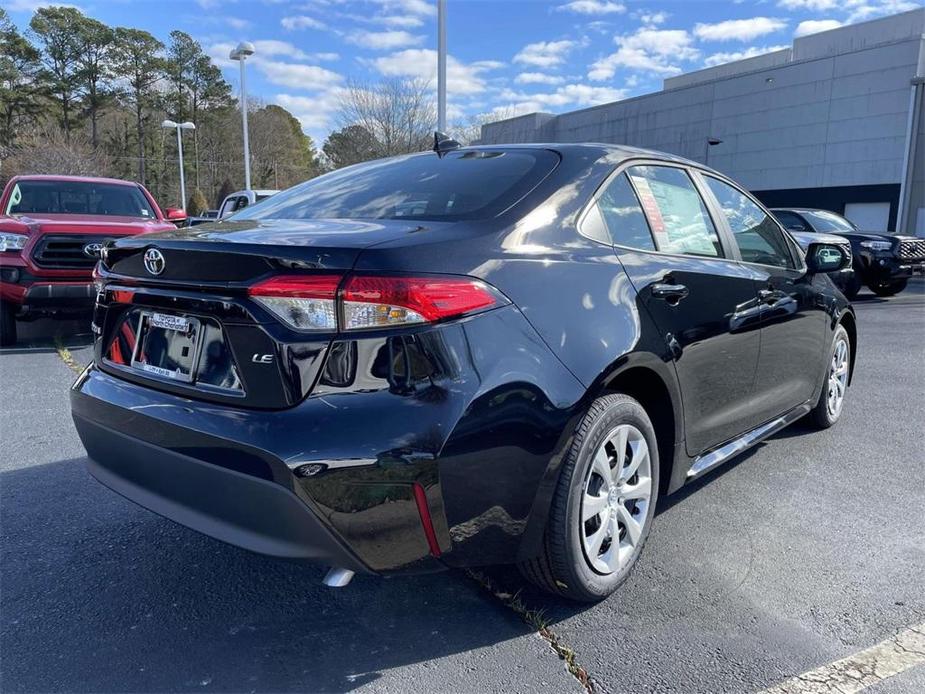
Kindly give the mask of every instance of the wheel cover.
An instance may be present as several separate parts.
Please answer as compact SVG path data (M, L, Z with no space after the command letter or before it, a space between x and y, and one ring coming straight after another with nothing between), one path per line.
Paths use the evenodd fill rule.
M630 424L621 424L610 433L596 451L584 484L579 521L579 531L586 560L596 572L607 575L618 571L627 565L642 540L652 494L651 459L648 445L641 431Z
M847 383L849 367L849 346L847 340L841 336L836 343L831 362L827 386L828 390L827 397L827 410L830 417L834 419L839 416L843 404Z

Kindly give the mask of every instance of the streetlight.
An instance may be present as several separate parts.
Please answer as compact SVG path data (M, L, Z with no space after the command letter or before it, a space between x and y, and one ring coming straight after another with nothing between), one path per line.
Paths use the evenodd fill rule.
M710 148L723 143L723 140L713 137L709 137L706 139L705 154L705 165L709 165L709 156Z
M182 143L181 130L195 130L195 125L191 122L177 123L171 120L164 120L161 125L168 129L172 128L176 129L178 150L179 164L181 203L181 208L185 213L186 209L186 199Z
M440 132L446 132L446 70L447 54L446 31L446 0L438 0L438 70L437 77L438 99L438 121L437 130Z
M245 74L245 63L247 58L255 53L254 45L250 42L242 41L229 54L230 59L239 61L240 65L240 81L241 89L240 104L242 113L244 156L245 178L245 189L249 191L251 187L249 153L246 85Z

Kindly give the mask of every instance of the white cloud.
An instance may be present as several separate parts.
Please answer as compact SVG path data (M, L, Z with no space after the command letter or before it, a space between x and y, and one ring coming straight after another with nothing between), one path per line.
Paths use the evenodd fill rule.
M326 131L330 129L333 119L340 107L340 89L333 89L315 96L309 97L284 93L275 95L274 102L291 112L300 122L304 130L309 131L318 142L316 144L320 145L320 141L326 136Z
M799 23L794 33L794 37L800 37L825 31L841 27L842 23L837 20L830 20L807 20Z
M839 4L839 0L779 0L777 4L784 9L795 10L824 11L836 8Z
M788 10L799 10L820 12L829 11L844 11L848 13L846 19L847 23L867 20L879 16L904 12L922 7L920 3L908 0L778 0L778 6Z
M290 31L295 30L308 28L319 29L325 29L326 25L322 22L307 15L286 16L280 20L281 26L285 29Z
M528 44L512 58L515 62L542 67L551 67L563 63L567 54L576 46L577 42L569 40L559 40L561 41L539 42Z
M611 80L619 67L662 75L672 75L682 72L679 62L694 60L701 54L693 45L692 37L685 30L663 30L650 27L639 28L634 34L614 37L619 49L614 53L598 60L591 65L588 76L593 81Z
M660 25L664 23L669 16L667 12L661 11L650 13L644 12L638 15L638 17L643 24L648 25Z
M560 76L555 76L537 72L525 72L517 75L514 81L519 84L545 84L554 85L564 83L564 78Z
M369 61L382 75L414 78L436 83L437 52L431 49L408 49ZM447 88L450 93L457 95L479 94L485 91L487 86L481 74L504 64L496 61L482 61L465 65L449 54L447 58Z
M398 15L408 15L425 17L436 16L436 3L428 0L375 0L373 1L383 6L388 13Z
M423 20L417 16L405 15L379 15L370 19L371 22L378 23L391 27L410 28L415 28L423 25Z
M761 55L767 53L790 48L786 45L774 45L776 46L754 47L750 47L742 51L732 52L722 52L713 54L705 58L704 63L705 67L711 67Z
M346 37L347 41L361 47L373 50L387 50L418 45L423 42L424 37L420 35L414 35L404 31L389 31L375 32L363 30L353 32Z
M507 108L517 113L527 113L551 108L560 109L567 106L587 107L619 100L625 96L624 90L607 87L600 87L583 84L568 84L557 88L555 91L542 93L528 93L505 90L500 94L500 98L510 104Z
M226 17L221 18L220 22L240 31L251 26L251 23L247 20L235 17Z
M590 15L600 15L607 14L622 13L626 11L625 5L607 0L574 0L558 7L557 10L569 11L581 14Z
M699 39L707 41L746 41L778 31L786 27L787 22L781 19L764 17L755 17L750 19L728 20L713 24L699 23L695 25L694 33Z
M255 67L263 73L267 80L273 84L308 91L313 91L326 89L341 82L343 78L340 74L319 66L294 63L288 63L252 58L249 62L253 62Z

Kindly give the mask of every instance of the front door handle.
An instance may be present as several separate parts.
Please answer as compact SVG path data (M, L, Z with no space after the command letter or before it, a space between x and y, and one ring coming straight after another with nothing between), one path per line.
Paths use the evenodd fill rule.
M672 304L676 304L689 295L689 290L685 285L679 284L657 283L652 285L651 289L653 297L665 300Z
M776 290L768 289L759 289L757 293L759 301L763 303L774 303L779 298L779 294Z

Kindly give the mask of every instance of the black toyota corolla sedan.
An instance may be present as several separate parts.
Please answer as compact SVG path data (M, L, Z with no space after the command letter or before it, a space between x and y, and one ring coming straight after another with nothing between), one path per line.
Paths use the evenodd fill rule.
M96 479L137 503L200 532L256 552L331 566L325 582L342 586L356 572L387 574L516 562L528 578L550 591L586 602L607 596L628 576L649 533L657 500L803 416L824 428L839 420L856 353L855 316L827 275L847 263L842 247L814 242L805 254L751 195L719 173L673 156L616 146L575 144L475 147L397 157L353 166L310 180L217 224L119 240L107 248L98 270L95 359L72 387L72 413Z

